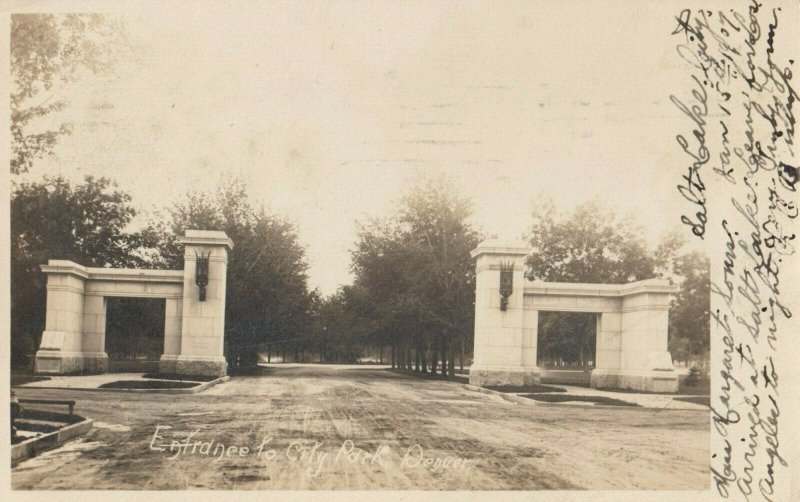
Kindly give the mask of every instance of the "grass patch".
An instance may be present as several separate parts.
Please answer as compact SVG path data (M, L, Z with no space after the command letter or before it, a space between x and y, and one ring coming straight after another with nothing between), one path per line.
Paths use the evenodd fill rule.
M692 396L690 397L673 398L675 399L673 400L687 402L700 405L704 405L710 407L710 396Z
M52 378L43 376L22 375L18 375L10 374L10 385L15 386L22 385L28 383L49 380Z
M521 394L522 396L536 401L556 403L569 402L591 402L596 404L616 406L635 407L639 406L637 404L602 396L587 396L575 395L553 394Z
M562 388L550 386L534 384L535 385L519 386L487 386L484 388L491 390L512 393L539 393L566 392L566 390Z
M206 382L214 380L220 377L215 376L201 375L188 375L173 373L145 373L141 378L164 380L198 382Z
M201 382L172 381L166 380L121 380L100 385L99 388L118 389L174 389L189 388L198 386Z
M706 378L701 378L697 384L692 386L686 385L684 380L682 377L679 384L679 389L678 393L686 395L709 396L710 394L710 379Z

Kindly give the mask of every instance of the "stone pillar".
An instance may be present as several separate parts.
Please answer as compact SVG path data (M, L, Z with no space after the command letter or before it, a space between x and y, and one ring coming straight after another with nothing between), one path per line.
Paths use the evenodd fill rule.
M166 373L194 374L216 376L221 376L227 374L227 363L224 357L224 331L227 265L229 252L233 247L233 243L224 232L211 231L187 230L186 235L179 240L185 245L183 297L181 308L182 319L179 341L172 331L168 341L165 337L165 353L160 360L160 371ZM196 280L197 257L210 253L209 261L208 280L205 300L200 302L200 292ZM177 317L167 316L168 324ZM173 351L179 346L179 352L175 354L167 351Z
M40 347L35 356L35 372L42 374L65 374L89 371L100 372L107 370L108 360L102 346L102 334L98 339L93 317L88 319L91 336L85 340L83 335L85 321L84 306L85 283L88 276L87 269L73 262L65 260L50 260L47 265L42 265L41 269L47 276L46 322ZM106 315L102 309L103 324L101 330L105 329L104 320ZM92 315L96 306L92 304Z
M603 388L619 388L653 392L677 392L679 383L668 348L668 314L671 296L677 289L664 280L652 279L628 284L622 287L622 314L604 314L603 317L614 316L614 321L608 326L608 331L598 331L598 364L591 377L592 387ZM611 350L616 344L604 346L603 355L601 359L600 343L616 338L606 333L613 333L617 323L615 317L619 315L619 340L618 365L614 367L615 356Z
M164 355L175 356L179 355L181 352L182 319L183 298L167 298L165 301L165 316L164 339Z
M525 260L530 248L523 242L507 242L495 240L488 240L481 243L471 254L476 260L475 326L473 363L470 369L470 384L485 386L518 386L538 383L541 373L536 365L536 326L538 322L538 312L533 311L526 314L524 308ZM503 261L513 263L513 291L509 298L506 311L501 311L500 278L500 265Z
M104 296L87 294L84 298L83 333L82 354L85 364L85 370L94 373L103 373L108 371L108 357L105 348L106 322L107 300Z
M607 371L618 371L620 367L621 331L622 314L618 312L605 312L597 314L596 340L596 356L594 371L599 371L601 373Z

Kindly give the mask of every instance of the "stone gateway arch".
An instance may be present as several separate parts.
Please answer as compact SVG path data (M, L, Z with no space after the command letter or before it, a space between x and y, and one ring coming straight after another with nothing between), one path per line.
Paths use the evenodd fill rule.
M481 243L471 254L476 260L476 279L474 361L470 369L470 383L475 385L518 386L540 382L540 370L537 366L538 317L540 311L597 313L595 369L591 373L591 386L597 388L615 388L654 392L677 392L678 380L668 348L667 330L670 301L678 289L664 280L653 279L618 285L528 281L524 276L524 261L531 249L526 243L489 240Z
M40 347L35 356L35 372L42 374L65 374L87 372L107 372L108 356L105 350L106 312L107 298L114 297L165 299L164 353L159 360L159 372L199 375L220 376L227 374L227 365L224 355L226 280L228 254L234 245L224 232L189 230L180 240L184 247L184 270L117 269L84 267L71 261L51 260L41 267L47 278L46 322Z

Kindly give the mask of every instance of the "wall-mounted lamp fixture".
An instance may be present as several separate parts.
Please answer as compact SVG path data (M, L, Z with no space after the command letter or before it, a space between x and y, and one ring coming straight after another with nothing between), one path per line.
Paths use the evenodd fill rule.
M196 282L199 287L199 301L205 301L206 295L206 287L208 284L209 264L210 250L206 255L194 253L196 254Z
M513 262L500 262L500 294L501 296L500 311L506 311L508 302L508 297L513 293L513 274L514 266Z

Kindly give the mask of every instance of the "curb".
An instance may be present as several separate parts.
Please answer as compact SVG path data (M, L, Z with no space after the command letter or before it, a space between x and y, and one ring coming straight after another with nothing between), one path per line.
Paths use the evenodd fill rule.
M99 392L127 392L150 393L179 394L193 394L198 393L218 384L229 380L230 376L227 375L208 382L204 382L197 386L189 388L167 389L130 389L108 388L80 388L72 387L28 386L24 385L12 387L16 389L31 389L54 390L82 391Z
M465 384L465 387L470 390L488 394L497 395L508 401L517 404L523 404L531 406L559 407L592 408L627 409L637 409L641 410L648 409L662 409L660 408L649 408L638 405L633 402L634 406L618 406L603 404L594 404L591 406L565 402L552 402L536 401L532 399L520 396L517 394L505 393L475 386L470 384Z
M11 462L12 466L22 461L35 456L44 451L58 447L67 441L82 435L89 431L93 426L93 420L87 418L80 422L68 425L55 431L49 433L38 437L32 438L11 446Z
M505 393L476 386L469 384L465 384L465 388L469 390L492 395L497 395L510 402L517 404L523 404L539 406L552 407L566 406L580 408L598 408L638 410L675 411L706 412L708 410L680 408L668 408L643 406L629 401L635 406L620 406L604 404L594 404L590 406L566 402L552 402L536 401L532 399L509 393ZM623 398L618 400L625 401Z

